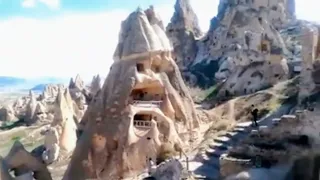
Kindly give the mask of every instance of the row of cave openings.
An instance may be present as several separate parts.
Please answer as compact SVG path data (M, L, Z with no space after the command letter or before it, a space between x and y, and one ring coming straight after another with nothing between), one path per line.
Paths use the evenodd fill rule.
M142 86L144 87L135 88L131 91L130 98L130 104L132 104L137 107L148 108L160 108L163 101L165 97L165 93L164 89L160 84L155 81L155 83L153 83L147 82L149 83ZM133 120L133 124L135 128L147 128L147 129L151 128L151 121L153 120L157 121L157 117L153 115L149 112L140 112L136 114L135 113ZM138 73L140 73L145 74L147 69L149 69L155 73L160 73L161 69L159 65L155 63L148 64L143 62L139 62L137 63L136 64L136 69Z
M150 87L139 89L133 89L131 92L130 96L131 104L132 104L137 107L146 108L160 108L162 103L163 103L164 97L164 90L162 87L156 86L152 86ZM134 127L139 128L151 128L151 121L153 120L157 121L157 117L152 115L152 113L148 112L140 112L136 114L135 114L133 119L133 123Z

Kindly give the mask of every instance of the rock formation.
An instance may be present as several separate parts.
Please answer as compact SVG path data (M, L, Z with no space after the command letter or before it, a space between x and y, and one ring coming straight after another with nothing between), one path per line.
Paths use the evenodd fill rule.
M51 98L55 99L58 94L58 93L60 89L65 89L64 85L60 84L48 84L50 85L46 85L42 94L44 100L45 99L51 99Z
M28 124L31 124L35 122L34 115L35 115L35 111L37 104L37 102L35 94L34 94L31 90L29 94L30 100L26 108L25 122Z
M67 171L64 176L63 180L96 178L107 179L119 179L133 175L146 168L146 158L150 157L155 161L161 147L165 143L173 147L176 143L182 145L188 143L188 139L179 138L181 133L190 133L199 126L199 121L196 115L192 100L182 79L178 68L171 56L172 49L164 31L163 25L159 17L152 7L145 11L138 9L134 12L122 23L119 42L114 55L114 62L100 93L97 93L84 116L87 122L82 135L78 142Z
M44 164L36 157L29 153L19 141L16 141L11 149L9 153L5 158L5 159L1 161L1 159L0 159L2 166L0 170L3 176L0 176L1 180L9 180L13 179L10 174L8 176L8 170L13 170L16 177L15 179L18 179L18 177L25 176L30 176L30 174L33 174L33 178L37 180L52 180L51 176L45 164Z
M0 108L0 121L12 121L17 119L14 112L13 108L11 106L7 105L7 106Z
M189 0L177 0L175 6L175 11L170 23L167 25L166 32L173 46L175 55L175 60L181 71L186 70L188 66L192 63L195 58L198 49L196 43L196 39L203 35L201 31L198 23L198 19L191 6Z
M202 87L207 87L231 77L235 78L239 72L250 71L244 74L252 74L250 64L256 62L264 62L267 64L272 63L271 66L266 65L258 67L265 72L270 72L271 76L284 77L284 74L277 74L280 72L271 72L275 65L280 71L285 72L288 67L283 67L286 60L287 49L277 29L287 25L294 16L292 10L294 6L291 1L282 0L280 1L264 1L238 0L234 1L220 0L218 15L212 19L209 31L197 42L198 50L196 57L188 68L191 73L187 79L192 84L196 84ZM274 80L268 80L269 76L264 76L262 81L267 82L272 84ZM253 81L251 85L259 89L263 87L265 83L259 84L253 84ZM247 77L247 75L240 78L239 83L242 83ZM242 91L245 89L241 88L235 91ZM236 85L229 90L233 91Z
M74 81L72 77L69 84L69 88L72 89L78 89L80 92L84 87L84 82L81 78L79 74L78 74L75 79Z
M303 28L301 37L302 51L301 73L300 74L301 78L300 82L300 86L299 99L300 103L307 97L317 92L319 92L319 87L320 79L319 81L320 67L320 59L319 55L320 51L320 42L319 40L320 36L319 31L319 27L310 24L306 24Z
M158 180L178 180L182 179L182 173L183 167L181 163L178 159L170 159L165 162L161 163L156 169L152 176L153 177Z
M101 80L100 75L96 75L98 76L94 76L92 80L90 88L90 92L91 96L94 96L101 88Z
M54 118L51 124L51 127L47 131L45 135L45 145L46 149L43 155L44 161L48 164L52 163L60 157L68 156L74 149L76 145L77 139L77 133L76 135L77 128L76 121L75 123L73 112L73 105L71 101L70 103L71 97L67 88L65 92L59 91L55 105L56 103L54 114Z

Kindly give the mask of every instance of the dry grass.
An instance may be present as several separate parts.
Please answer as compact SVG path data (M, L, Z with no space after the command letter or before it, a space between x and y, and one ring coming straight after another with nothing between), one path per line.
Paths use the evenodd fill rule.
M233 129L237 122L244 122L251 121L251 117L252 103L259 111L259 118L264 116L275 111L288 99L296 94L298 90L296 84L294 80L290 80L263 91L256 92L256 93L238 97L234 99L228 101L208 111L208 113L220 118L215 119L210 127L205 133L202 141L197 148L200 152L206 149L213 139L221 134L222 134Z
M177 153L174 148L172 144L168 143L165 143L161 145L157 156L157 164L161 164L160 163L175 156Z

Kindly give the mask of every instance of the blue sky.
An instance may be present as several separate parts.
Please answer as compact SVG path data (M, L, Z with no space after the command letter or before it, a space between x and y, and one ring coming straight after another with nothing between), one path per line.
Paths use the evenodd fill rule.
M0 75L20 76L24 77L47 76L70 77L78 73L90 80L92 75L99 73L103 75L107 75L109 68L113 61L112 57L114 49L117 43L119 29L121 21L125 19L127 15L139 6L145 8L152 4L155 6L165 23L168 23L173 13L175 0L0 0L0 60L1 68ZM210 20L216 13L219 0L190 0L193 7L198 16L202 30L208 30ZM296 0L297 13L299 18L315 21L320 21L320 12L317 8L320 4L319 0Z

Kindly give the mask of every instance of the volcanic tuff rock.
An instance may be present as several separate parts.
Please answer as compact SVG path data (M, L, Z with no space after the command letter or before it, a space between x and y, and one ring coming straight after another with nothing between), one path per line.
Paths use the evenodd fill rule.
M303 27L302 31L302 35L300 36L302 47L302 51L301 76L300 86L299 99L300 102L306 98L307 97L315 93L319 92L320 88L319 89L320 82L319 78L320 70L320 55L319 57L320 51L320 33L319 35L320 26L316 26L311 24L307 24Z
M11 106L7 105L7 106L0 108L0 121L12 121L17 119L14 112L13 108Z
M13 170L16 177L15 179L18 179L18 177L24 175L29 174L33 174L33 178L37 180L52 180L51 176L45 164L44 164L36 157L29 153L19 141L16 141L10 151L8 155L3 159L0 158L0 166L2 166L0 170L3 176L0 177L1 180L9 180L14 178L10 177L12 176L7 174L8 170Z
M155 161L161 147L165 144L172 147L176 144L187 144L189 140L180 138L179 134L184 133L199 126L199 121L196 115L192 100L182 79L178 68L171 56L172 49L164 31L163 25L161 20L152 7L145 11L138 9L134 12L122 23L118 46L114 55L114 62L101 91L97 93L84 116L87 122L83 134L78 143L67 171L64 176L63 180L96 178L107 179L120 179L124 177L134 175L146 167L146 158L150 157Z
M94 96L101 88L101 79L99 75L95 76L94 76L92 80L90 88L90 92L91 96Z
M191 73L186 79L192 84L196 84L203 87L210 86L217 82L219 82L228 78L241 69L246 70L251 63L255 62L266 61L267 65L270 62L277 66L282 67L285 60L284 54L289 53L283 40L277 29L279 29L287 25L294 16L293 12L294 6L292 2L284 0L278 1L264 1L238 0L234 1L226 0L220 0L219 9L217 17L213 18L211 22L210 28L206 35L197 41L198 47L198 51L196 57L188 69ZM273 67L264 66L263 68L265 72L269 72ZM278 76L283 76L277 72L271 72L269 73ZM270 83L274 80L263 79L263 81ZM262 85L256 84L255 86L259 89ZM286 66L280 71L286 71ZM243 91L243 89L237 89L237 91ZM243 80L238 81L243 83ZM229 89L232 91L235 89Z
M175 54L175 60L177 64L182 72L192 63L195 58L198 49L196 43L196 39L203 35L201 31L198 23L198 19L191 6L189 0L177 0L175 6L175 11L170 23L167 25L166 32L173 46Z

